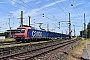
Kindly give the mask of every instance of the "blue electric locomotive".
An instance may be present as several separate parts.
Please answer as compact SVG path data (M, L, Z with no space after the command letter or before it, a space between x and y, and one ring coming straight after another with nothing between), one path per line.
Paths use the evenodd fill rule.
M17 42L21 42L19 41L24 42L34 41L37 40L35 41L41 40L55 38L61 38L70 37L68 35L59 33L52 32L43 30L37 30L31 27L18 27L17 29L17 33L15 33L14 38L15 38Z

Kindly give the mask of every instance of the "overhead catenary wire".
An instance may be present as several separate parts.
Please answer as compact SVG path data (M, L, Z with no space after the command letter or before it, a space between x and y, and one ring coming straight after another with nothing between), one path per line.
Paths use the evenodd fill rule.
M60 0L62 5L63 5L67 12L69 13L67 9L61 0Z
M76 7L76 8L80 14L80 12L79 9ZM74 5L76 5L74 0L73 1ZM80 17L82 18L81 15Z
M59 8L59 9L63 11L66 16L67 16L66 12L58 5L59 4L55 2L57 1L53 0Z
M27 8L27 9L31 9L27 7L13 0L10 1L14 2L19 5ZM15 8L16 8L16 7L15 6Z
M54 15L49 12L47 12L51 15L52 15L56 22L56 20L57 20ZM67 11L68 11L64 5L62 1L60 0L62 5L63 5L66 10ZM39 3L40 6L43 4ZM62 9L60 9L64 11L63 12L65 11ZM35 0L37 1L39 0ZM55 0L54 1L55 3ZM68 12L68 13L69 13L70 12ZM63 16L63 18L64 18L64 17Z
M55 2L57 1L53 0L57 6L58 6L61 11L62 9L62 11L67 17L67 13L60 7L58 3ZM61 2L64 7L65 7L63 3ZM65 9L67 10L66 7ZM60 0L60 1L61 1L62 0Z
M73 6L70 0L69 1L69 2L75 11L78 16L81 17L76 10L74 6L74 4ZM74 0L73 0L73 4L74 2Z
M24 2L20 0L22 2L33 9L35 9ZM53 20L48 17L44 15L44 17L45 17L50 20L52 21ZM37 13L44 14L40 12L35 10ZM55 24L54 24L55 26L57 25Z
M27 8L26 6L25 6L15 1L11 0L12 1L28 9L32 8L30 9L34 9L36 13L38 13L42 15L43 13L40 12L36 10L32 7L23 1L21 0L20 1L29 7L31 8ZM48 17L44 15L44 17L45 17L50 20L52 21L53 20Z
M82 17L78 14L79 10L78 9L78 13L76 10L74 6L75 6L75 3L74 0L73 1L73 3L74 5L72 6L80 19L82 20ZM69 1L69 3L72 4L70 0Z
M53 14L47 11L47 9L45 8L45 11L47 11L54 19L51 19L56 22L57 19L56 18ZM43 4L39 3L40 6ZM38 1L38 0L35 0ZM34 2L33 3L34 3ZM55 20L54 20L55 19Z
M36 13L38 13L42 15L43 13L40 12L36 10L32 7L23 1L21 0L20 1L28 6L36 11ZM50 19L49 16L48 19ZM47 16L46 17L47 19Z

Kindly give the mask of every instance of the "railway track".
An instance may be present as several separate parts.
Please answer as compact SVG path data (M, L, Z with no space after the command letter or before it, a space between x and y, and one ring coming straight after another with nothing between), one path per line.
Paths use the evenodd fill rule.
M3 42L5 43L0 43L0 46L7 45L17 44L21 44L20 43L14 42L7 42L9 43Z
M45 44L46 46L46 43L50 45L50 43L54 42L54 43L58 41L60 41L60 42L65 40L59 39L58 40L54 40L44 41L35 42L25 43L20 43L16 44L18 43L12 44L14 43L9 43L8 45L4 45L0 46L0 56L4 56L17 53L20 51L20 52L23 51L27 50L36 49L38 47L42 47L44 46L41 46ZM9 46L9 44L10 44L10 45Z
M24 44L24 43L13 41L15 42L0 42L0 46L10 45L15 44ZM35 42L30 42L33 43ZM30 43L29 41L28 43ZM50 41L50 40L49 39L49 41ZM40 42L40 41L39 40L39 42Z
M29 60L30 58L30 60L41 55L46 54L59 48L62 48L73 43L77 41L78 40L66 40L66 41L54 43L46 45L45 45L42 47L38 47L35 49L28 50L21 52L13 54L12 54L5 56L0 57L0 60Z

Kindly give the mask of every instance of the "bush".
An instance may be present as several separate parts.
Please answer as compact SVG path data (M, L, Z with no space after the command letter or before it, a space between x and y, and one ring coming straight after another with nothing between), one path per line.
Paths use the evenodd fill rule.
M7 39L8 35L5 31L4 33L0 33L0 36L5 36Z

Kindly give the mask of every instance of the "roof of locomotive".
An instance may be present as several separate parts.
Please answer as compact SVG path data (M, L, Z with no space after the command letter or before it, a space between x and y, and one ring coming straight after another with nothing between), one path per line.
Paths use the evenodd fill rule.
M35 28L31 26L23 25L24 26L20 26L17 28L22 28L31 29L35 29Z
M21 28L32 29L36 30L38 29L34 29L36 28L31 26L26 25L22 25L21 27L21 25L17 28ZM43 31L47 31L45 29L41 29Z

